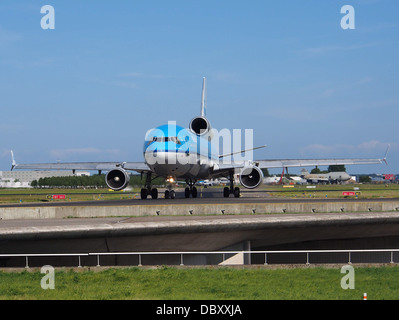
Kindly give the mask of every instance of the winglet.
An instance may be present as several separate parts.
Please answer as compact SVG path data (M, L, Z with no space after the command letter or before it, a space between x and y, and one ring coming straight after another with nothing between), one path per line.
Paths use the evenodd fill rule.
M388 144L385 154L384 158L382 160L386 163L384 164L388 165L387 160L387 156L390 148L390 144Z
M13 170L17 165L16 161L15 160L13 150L11 150L11 154L12 162L11 171L13 171Z

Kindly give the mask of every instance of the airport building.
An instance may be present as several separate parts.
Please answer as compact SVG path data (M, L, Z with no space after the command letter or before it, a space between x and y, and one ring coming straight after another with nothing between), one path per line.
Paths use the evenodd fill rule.
M84 175L88 176L91 174L88 172L76 172L73 175L72 171L0 171L0 188L29 188L32 181L37 180L41 178L54 177L58 177L73 176L75 175L80 176Z

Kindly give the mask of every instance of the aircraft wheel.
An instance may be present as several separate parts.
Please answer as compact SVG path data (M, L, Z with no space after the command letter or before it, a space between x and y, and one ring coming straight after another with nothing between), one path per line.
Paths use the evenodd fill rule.
M171 190L170 193L170 197L171 199L175 199L175 197L176 195L174 190Z
M197 197L198 192L196 187L193 187L191 193L192 193L192 197L195 198Z
M152 199L157 199L158 197L158 189L155 188L151 190L151 193Z
M228 187L225 187L223 190L223 194L225 198L228 198L230 193L230 191Z
M165 199L169 199L170 198L170 194L169 190L166 190L165 193Z
M240 190L237 186L234 190L234 196L235 198L239 198L240 196Z
M143 188L141 190L141 198L142 200L147 199L148 192L147 189Z
M185 190L185 198L189 198L190 196L190 188L186 187Z

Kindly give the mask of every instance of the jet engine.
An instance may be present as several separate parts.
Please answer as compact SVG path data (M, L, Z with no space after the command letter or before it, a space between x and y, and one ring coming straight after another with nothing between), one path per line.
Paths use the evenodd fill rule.
M252 167L244 167L241 172L239 176L239 178L241 185L248 189L254 189L258 187L262 182L264 177L263 174L262 170L257 167L258 166L254 166Z
M190 125L189 127L192 132L198 135L203 135L207 133L211 130L211 126L208 120L204 117L200 116L201 117L197 117L191 120Z
M128 185L130 180L130 176L127 171L121 168L117 168L112 170L107 173L105 178L107 186L111 189L115 191L119 191L125 189Z

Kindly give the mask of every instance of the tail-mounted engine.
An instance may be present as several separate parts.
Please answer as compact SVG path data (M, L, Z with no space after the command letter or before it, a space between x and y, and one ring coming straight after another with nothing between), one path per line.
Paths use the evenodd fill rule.
M208 120L204 117L200 116L201 117L197 117L191 120L189 127L192 132L198 135L202 135L206 134L211 130L211 126Z
M201 101L201 109L200 116L196 117L195 118L191 120L189 127L192 132L197 135L200 136L208 135L207 137L209 140L212 139L211 125L206 117L206 80L204 76L203 81L203 83Z
M117 168L112 170L107 173L105 178L107 186L111 189L115 191L119 191L125 189L128 185L130 180L130 176L127 171L121 168Z
M241 185L248 189L254 189L258 187L262 182L264 177L263 174L262 170L257 167L258 166L254 166L252 167L247 167L243 168L239 176L239 178Z

